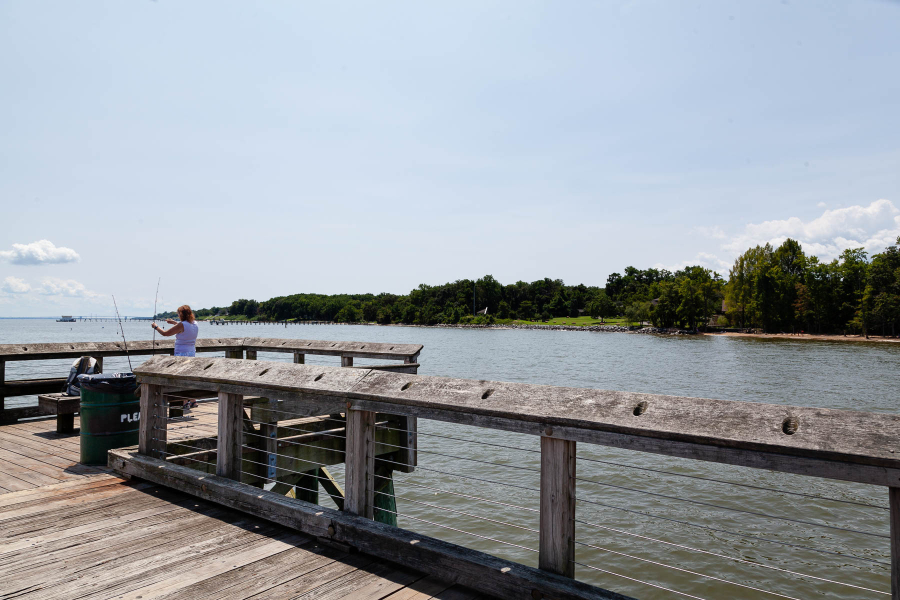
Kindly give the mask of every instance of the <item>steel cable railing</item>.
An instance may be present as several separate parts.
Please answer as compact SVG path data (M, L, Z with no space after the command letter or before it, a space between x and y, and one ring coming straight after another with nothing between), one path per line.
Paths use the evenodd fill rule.
M788 509L785 499L766 504L764 494L803 499L811 505L834 502L858 511L886 509L876 504L723 479L692 468L690 473L679 473L658 465L639 466L616 460L577 456L575 537L576 553L569 564L597 576L621 579L638 590L643 586L669 594L692 598L737 596L741 593L797 600L813 593L889 595L867 580L838 578L834 569L827 573L793 567L789 554L744 552L739 545L752 549L760 543L815 553L825 558L868 565L860 568L863 576L888 565L883 548L845 549L840 546L857 535L886 541L890 536L868 527L867 516L849 524L834 522L831 508L809 520L797 510L804 505L790 505L790 514L777 514ZM538 549L541 450L505 442L509 439L538 440L533 436L492 432L487 440L473 439L466 426L442 424L438 433L422 420L418 430L407 430L392 417L379 415L375 424L374 503L365 503L377 519L465 545L468 538L479 549L502 557L508 548L510 558L532 564ZM342 414L314 417L262 405L243 414L242 481L319 504L323 493L341 509L344 498L341 483L328 469L340 473L347 458L346 419ZM206 448L215 438L216 400L198 400L197 407L165 420L169 429L165 459L195 463L201 470L215 470L215 449ZM694 485L730 486L762 495L763 500L734 507L727 503L740 494L724 495L725 501L707 501ZM703 531L734 538L715 537L717 543L735 547L732 552L711 546L708 539L696 544L679 537ZM648 489L641 482L612 480L610 468L621 470L616 479L631 471L647 475ZM599 516L598 508L628 515L632 522L625 525ZM652 549L616 547L625 540L654 545ZM617 501L595 496L598 488L615 491ZM612 543L587 538L604 533L616 536ZM826 531L811 545L809 527ZM648 519L661 525L647 536ZM787 524L771 534L766 530L779 522ZM749 576L743 569L759 570L764 576ZM409 452L417 455L419 464L411 465ZM674 488L673 479L688 482ZM742 525L721 526L720 521ZM592 582L607 583L587 575Z

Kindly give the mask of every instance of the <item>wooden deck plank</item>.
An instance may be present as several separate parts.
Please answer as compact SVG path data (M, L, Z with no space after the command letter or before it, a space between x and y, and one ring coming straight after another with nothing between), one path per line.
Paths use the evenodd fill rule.
M0 511L4 507L40 497L49 497L77 490L81 488L95 487L120 483L125 481L117 476L103 472L99 472L95 475L87 475L78 480L68 481L33 489L0 495Z
M0 427L0 597L81 600L108 598L242 600L246 598L348 598L354 600L420 600L443 597L459 587L427 577L423 574L361 554L350 554L321 544L303 534L150 482L128 481L108 473L104 467L86 467L77 463L79 436L58 436L54 420L41 420ZM188 419L169 427L177 438L215 436L215 414L189 414ZM447 595L445 600L471 600L475 594L466 590L464 595Z
M434 596L446 590L453 585L432 576L428 576L414 582L401 590L392 593L384 598L384 600L426 600L436 597Z
M393 565L381 562L375 562L367 567L347 573L302 594L292 597L296 600L335 600L344 598L366 586L385 577L397 577L397 568Z
M64 468L71 465L52 465L41 460L29 457L1 448L0 449L0 469L4 469L8 466L15 465L15 467L23 469L27 472L38 474L49 478L50 479L41 485L48 485L62 481L74 479L79 477L79 475L66 472ZM59 460L66 462L64 458Z
M259 593L334 562L338 558L345 557L346 553L313 543L307 547L289 550L278 554L264 561L246 565L170 593L162 598L169 600L195 598L204 598L208 600L222 600L234 598L245 598Z
M157 591L161 594L192 574L199 580L203 578L206 571L213 569L220 563L226 567L229 562L240 563L242 556L264 555L285 547L283 540L272 538L302 536L293 532L279 532L263 529L257 531L245 521L245 527L237 527L223 531L219 529L216 534L188 544L165 544L148 555L127 561L117 573L111 573L101 565L87 576L88 584L82 576L75 587L63 586L43 598L67 600L94 598L122 598L140 596L145 589L151 595L154 587L162 582L161 589Z
M77 592L89 593L109 586L124 578L133 577L149 569L184 561L190 557L189 552L205 545L218 546L229 536L240 535L232 530L224 530L219 520L206 518L202 513L179 518L170 518L158 525L133 529L116 536L114 540L105 539L64 549L38 559L14 565L15 571L0 578L0 590L13 584L19 593L42 599L54 597L70 599ZM113 562L118 565L115 573L109 566Z
M136 589L117 597L123 600L148 600L157 598L195 583L201 582L240 567L260 561L311 542L312 538L298 533L285 531L274 536L256 540L241 546L232 553L223 552L218 548L208 556L193 560L188 563L182 562L175 577L170 570L160 574L161 580L149 585L142 581Z
M254 600L282 600L286 598L295 598L302 594L319 588L338 578L374 564L375 559L366 555L353 554L343 560L335 561L258 594L248 596Z
M0 484L6 489L8 489L14 492L18 491L34 489L37 486L29 482L4 472L0 472Z
M395 568L383 575L370 574L371 576L363 577L359 582L361 586L352 591L342 590L336 598L341 598L345 600L380 600L389 594L404 588L423 578L423 574L409 569Z

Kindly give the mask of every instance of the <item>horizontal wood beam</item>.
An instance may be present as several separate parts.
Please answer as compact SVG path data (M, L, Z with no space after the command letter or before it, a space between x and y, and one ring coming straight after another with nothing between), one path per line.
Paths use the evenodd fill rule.
M661 454L881 485L900 486L900 415L658 395L392 373L382 371L267 362L155 358L136 369L141 380L166 385L201 386L289 401L297 413L309 405L309 414L328 414L327 404L343 412L349 402L350 409L418 417L651 452Z
M422 348L420 344L398 344L365 342L306 340L287 340L280 338L199 338L196 343L197 353L232 351L280 352L381 359L415 362L412 358L417 357ZM0 361L49 360L53 359L76 358L87 355L97 358L105 356L125 356L125 346L119 342L75 342L71 343L0 344ZM170 354L174 351L174 340L168 339L136 340L128 342L128 353L133 355Z
M369 555L398 563L448 581L460 584L501 599L518 600L525 598L552 598L556 600L629 600L628 597L551 573L543 571L413 532L393 527L368 519L244 485L231 480L140 455L133 448L112 450L109 454L109 467L117 473L150 481L229 507L308 534L351 546Z
M10 380L0 384L0 395L8 397L54 393L63 391L67 378L44 378L42 379L18 380Z

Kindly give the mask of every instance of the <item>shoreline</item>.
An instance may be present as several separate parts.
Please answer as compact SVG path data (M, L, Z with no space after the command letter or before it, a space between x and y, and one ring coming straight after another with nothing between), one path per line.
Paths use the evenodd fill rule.
M865 342L874 343L900 343L900 337L893 338L889 337L871 336L867 338L859 334L824 334L754 333L726 332L696 332L684 330L660 329L650 326L639 328L614 325L580 326L561 325L519 324L491 325L453 324L420 325L414 324L391 324L378 326L397 327L410 327L456 329L538 330L551 331L578 331L673 336L671 335L751 338L814 341Z
M535 323L523 324L441 324L429 325L394 323L389 324L367 323L326 323L321 324L365 325L372 326L453 329L537 330L542 331L578 331L612 333L629 333L649 335L680 336L714 336L748 338L817 341L863 342L872 343L900 343L900 337L884 337L872 335L868 338L859 334L843 334L775 333L712 332L698 332L674 329L662 329L649 326L644 327L617 325L548 325ZM237 323L248 323L248 321L225 321L226 324ZM257 322L249 321L250 325Z

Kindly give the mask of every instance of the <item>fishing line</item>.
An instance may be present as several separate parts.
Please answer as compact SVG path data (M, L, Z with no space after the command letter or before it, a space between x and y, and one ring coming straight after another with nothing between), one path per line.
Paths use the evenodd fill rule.
M127 342L124 334L124 330L115 299L114 295L112 295L113 300L121 335L123 340L124 347L126 355L129 365L129 371L133 373L132 363L131 365L130 356L127 347Z
M152 319L152 323L155 323L157 316L157 308L158 294L161 277L160 277L157 284L156 295L154 303L154 311ZM155 357L155 348L156 350L155 341L156 327L153 327L153 332L152 353Z

